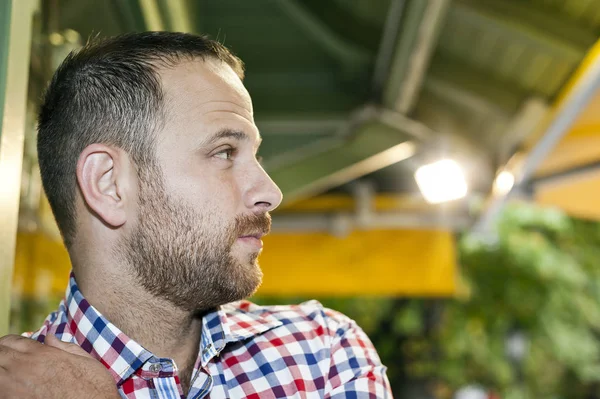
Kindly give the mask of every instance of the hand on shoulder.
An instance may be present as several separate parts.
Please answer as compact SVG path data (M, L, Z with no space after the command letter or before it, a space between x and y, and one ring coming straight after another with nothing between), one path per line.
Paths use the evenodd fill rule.
M16 335L8 335L0 338L0 390L3 398L10 399L22 398L41 399L78 399L84 397L92 399L120 399L114 380L105 367L98 361L76 344L62 342L53 335L47 335L44 344L28 338Z

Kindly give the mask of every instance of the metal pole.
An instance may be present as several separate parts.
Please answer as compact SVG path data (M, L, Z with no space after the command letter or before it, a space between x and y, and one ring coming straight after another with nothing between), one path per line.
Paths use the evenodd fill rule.
M0 96L3 100L0 104L0 181L0 336L8 334L9 324L11 287L13 271L18 220L21 175L26 115L27 94L33 12L37 5L37 0L2 0L0 6L0 35L5 40L0 47L0 75Z
M494 223L507 201L522 190L523 186L527 183L541 163L569 130L581 112L600 88L600 41L598 41L590 51L583 61L555 107L551 123L547 127L545 133L528 154L524 161L517 170L512 171L515 177L515 185L508 193L493 200L486 211L474 226L473 230L482 233L490 233Z

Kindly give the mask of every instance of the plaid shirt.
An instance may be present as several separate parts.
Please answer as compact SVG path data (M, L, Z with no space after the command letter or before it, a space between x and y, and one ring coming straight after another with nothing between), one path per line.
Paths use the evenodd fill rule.
M391 393L383 365L369 339L355 322L340 313L322 307L320 303L313 301L294 306L261 307L245 301L225 305L203 316L202 337L187 398L391 398ZM122 397L132 399L149 398L166 399L186 397L182 391L176 366L171 359L157 357L127 336L89 304L77 287L74 276L71 276L66 294L57 312L51 313L37 332L24 334L43 343L47 333L53 333L62 341L76 343L99 360L111 373Z

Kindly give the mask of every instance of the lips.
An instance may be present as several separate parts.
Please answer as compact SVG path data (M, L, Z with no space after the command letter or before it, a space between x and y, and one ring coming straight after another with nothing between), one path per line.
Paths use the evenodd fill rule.
M261 239L270 232L271 224L271 220L270 216L267 212L266 214L262 214L246 215L236 218L236 223L234 233L238 240L257 243L262 242Z
M256 250L260 251L263 247L263 242L260 238L264 235L262 234L253 234L249 235L245 235L238 237L237 241L245 244L250 246Z
M252 234L248 234L240 235L239 238L254 238L260 240L261 240L264 235L266 235L266 233L250 233Z

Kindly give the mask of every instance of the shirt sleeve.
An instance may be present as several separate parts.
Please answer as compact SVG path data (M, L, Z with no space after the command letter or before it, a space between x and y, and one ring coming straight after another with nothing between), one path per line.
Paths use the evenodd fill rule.
M326 310L332 321L330 327L332 336L331 357L331 363L325 390L325 398L335 399L350 398L393 398L386 372L386 367L382 365L381 361L371 341L361 328L352 320L337 312Z

